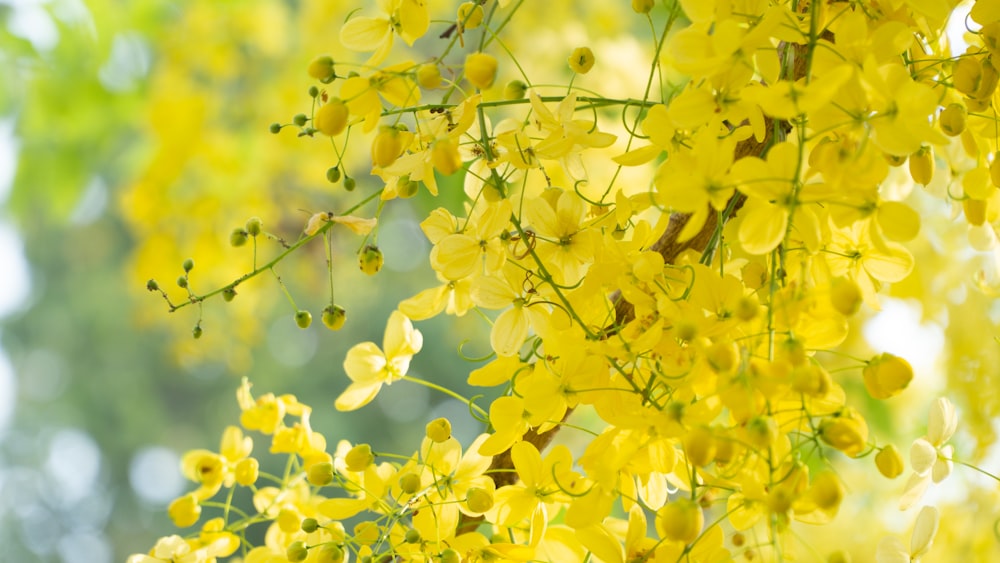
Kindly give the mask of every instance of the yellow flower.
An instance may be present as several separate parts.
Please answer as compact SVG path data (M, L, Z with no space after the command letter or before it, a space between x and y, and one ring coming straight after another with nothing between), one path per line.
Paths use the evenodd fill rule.
M379 17L356 17L351 19L340 28L340 42L349 49L362 52L375 51L364 64L374 66L384 61L392 47L394 35L398 34L407 44L412 46L414 41L425 34L429 26L429 17L425 1L420 0L379 0L378 5L383 14Z
M890 398L898 394L907 387L913 377L913 370L909 363L902 358L886 352L872 360L866 365L863 371L864 384L869 393L873 398L882 400Z
M348 351L344 364L345 371L352 382L348 387L337 399L335 405L338 410L345 411L355 410L372 401L383 385L399 380L406 375L412 356L419 352L422 346L422 334L412 326L411 320L398 311L393 311L388 320L382 349L372 342L365 342L354 346Z
M939 514L937 509L931 506L925 506L920 511L911 537L909 550L898 538L892 536L884 538L878 545L875 557L876 563L918 563L922 556L926 555L930 548L939 525Z
M466 58L464 68L466 80L476 88L483 90L488 89L493 83L496 77L497 69L497 62L496 58L489 54L483 53L471 53Z
M953 467L952 457L954 451L952 445L946 445L957 429L958 419L954 406L947 398L941 397L930 408L927 434L913 442L910 452L910 462L914 472L906 484L900 503L900 509L909 508L921 498L931 482L939 483L949 476Z
M592 68L595 63L595 58L592 50L588 47L579 47L574 50L568 59L568 63L570 67L575 73L582 74L586 74Z

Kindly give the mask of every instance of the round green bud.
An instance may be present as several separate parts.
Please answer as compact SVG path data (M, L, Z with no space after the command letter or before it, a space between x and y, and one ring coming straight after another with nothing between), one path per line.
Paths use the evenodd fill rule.
M327 328L334 331L339 330L344 326L346 319L346 312L344 308L338 305L333 304L328 306L323 310L322 321Z
M188 286L188 281L186 277L184 276L179 276L176 283L181 288L187 288Z
M325 486L331 483L334 478L334 468L331 462L319 462L310 465L306 473L307 481L314 486Z
M257 217L251 217L246 223L245 228L248 234L255 237L261 234L262 230L262 220Z
M319 94L319 89L315 86L311 86L308 91L308 95L313 98L317 97Z
M341 177L341 172L338 166L334 166L329 168L326 172L326 179L331 183L335 183L339 181Z
M413 197L417 194L419 187L419 183L412 180L398 183L397 190L399 197L403 199L408 199Z
M185 272L190 272L194 267L194 263L193 259L190 258L183 260L182 267Z
M440 563L461 563L461 557L457 551L451 548L448 548L440 553Z
M414 473L408 473L399 478L400 489L407 494L414 494L420 489L421 483L420 477Z
M291 562L300 562L305 560L308 556L308 550L303 541L296 541L289 545L286 551L286 558Z
M341 547L331 543L329 543L322 546L318 554L317 563L339 563L344 561L344 553Z
M518 100L524 97L528 86L522 80L512 80L506 84L503 93L504 98L508 100Z
M356 187L356 180L351 177L344 177L344 186L345 190L349 192L354 190Z
M488 511L493 506L494 502L493 494L489 491L485 489L476 487L471 487L467 493L466 503L469 509L474 512L481 513Z
M192 335L194 339L200 339L203 333L203 330L200 325L196 325L192 330Z
M151 279L147 281L146 288L148 291L155 291L159 289L158 283L153 279Z
M238 228L234 228L230 235L230 242L231 246L235 247L239 247L243 246L247 243L248 239L248 235L247 231L242 228L236 227Z
M301 524L301 528L303 532L310 533L315 532L319 527L318 521L314 518L309 517L302 520Z
M303 310L298 310L295 315L295 321L299 328L306 329L311 325L312 319L311 313L307 311Z
M373 275L380 271L384 263L384 257L380 249L374 245L366 245L359 254L359 266L362 272L368 275Z
M404 536L404 540L406 543L413 544L419 543L421 541L421 537L420 532L412 528L407 530Z
M223 299L227 302L231 302L235 298L237 294L234 288L225 288L222 293Z
M308 119L307 115L299 113L295 115L292 120L295 125L300 126L304 126Z
M655 0L632 0L631 5L633 11L639 14L647 14L651 11L655 4Z
M269 131L273 134L279 134L282 128L282 125L278 123L273 123L269 126Z

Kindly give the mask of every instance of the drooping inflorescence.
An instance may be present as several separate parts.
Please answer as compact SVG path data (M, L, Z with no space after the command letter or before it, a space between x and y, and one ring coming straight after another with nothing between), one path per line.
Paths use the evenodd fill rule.
M1000 211L997 92L1000 69L1000 9L984 0L971 7L968 47L958 50L945 33L953 7L949 2L632 1L630 15L648 26L646 62L637 90L613 96L587 78L619 63L596 45L569 47L556 69L534 65L530 47L506 40L519 19L543 6L510 0L466 2L441 15L437 3L389 0L353 15L338 32L343 46L371 56L360 65L320 55L308 65L314 107L292 120L301 136L328 141L338 160L325 177L351 191L356 177L375 176L379 187L348 211L313 213L300 238L267 263L257 264L257 238L266 235L258 218L231 232L233 247L254 243L254 271L204 296L190 289L188 263L179 281L189 298L174 309L220 294L232 300L237 286L319 237L328 242L336 223L361 237L357 266L371 276L382 268L377 219L383 208L426 191L433 198L446 186L465 191L461 213L437 207L421 222L438 282L401 302L387 320L383 343L363 342L350 349L342 366L350 384L334 403L339 410L360 409L390 384L439 385L408 376L409 363L424 345L418 321L478 309L491 318L489 361L469 373L469 384L504 390L486 409L469 402L468 421L435 420L413 452L389 455L342 441L333 448L309 422L310 408L289 395L252 397L247 381L240 388L241 427L270 437L270 453L288 457L284 475L260 475L250 439L237 426L227 429L219 452L197 450L184 457L185 474L200 486L171 505L169 513L179 528L197 524L204 510L221 506L226 517L208 520L187 539L171 536L129 562L213 560L239 551L248 563L283 561L715 561L847 556L835 545L812 544L796 525L833 522L848 495L861 495L871 484L849 481L840 464L867 464L891 480L907 465L897 447L873 434L869 421L879 404L905 393L916 377L910 362L886 351L866 360L842 357L839 348L857 328L850 320L864 306L878 310L887 286L904 281L916 265L909 245L920 235L924 209L908 195L921 190L964 217L972 249L993 248ZM956 407L943 397L932 406L927 434L913 443L901 507L908 509L953 470ZM937 508L924 507L917 519L910 551L895 539L883 541L869 559L891 562L927 553L939 524ZM593 412L601 425L578 450L550 444L578 408ZM465 448L450 434L455 424L480 425L484 432ZM250 489L256 514L230 512L235 488ZM334 331L344 325L345 309L334 303L332 294L321 320ZM251 545L245 530L257 524L268 527L263 543ZM286 291L300 327L312 321Z

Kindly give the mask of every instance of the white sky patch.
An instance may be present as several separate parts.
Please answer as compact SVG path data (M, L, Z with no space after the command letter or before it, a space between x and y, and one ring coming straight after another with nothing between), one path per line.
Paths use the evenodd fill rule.
M44 466L46 472L58 488L57 497L69 506L92 493L96 487L100 472L101 462L101 452L93 438L84 431L74 428L60 430L54 437L49 446L49 452Z
M922 323L921 312L918 305L905 301L893 299L884 299L882 311L865 324L863 331L866 339L876 352L888 352L906 359L917 373L928 374L935 370L944 348L944 333L941 327L933 323Z
M973 4L972 2L964 2L953 10L946 28L946 33L951 46L953 55L958 55L964 53L968 45L964 37L965 33L970 30L976 31L981 27L968 17Z

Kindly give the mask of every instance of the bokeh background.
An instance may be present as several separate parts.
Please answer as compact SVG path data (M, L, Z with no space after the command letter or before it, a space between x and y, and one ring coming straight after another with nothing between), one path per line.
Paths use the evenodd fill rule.
M204 310L202 339L190 338L199 314L193 307L169 314L161 298L144 290L147 278L171 288L185 257L197 262L190 279L198 292L218 287L251 268L251 250L229 248L229 232L252 216L262 217L266 230L294 241L312 212L345 209L378 187L361 158L347 162L360 187L352 194L324 180L335 155L321 139L297 138L293 127L273 136L267 126L309 111L307 62L318 54L363 59L343 52L335 36L353 4L322 0L142 0L0 0L0 562L106 563L148 550L158 537L175 531L165 514L166 503L190 487L178 473L178 458L189 448L216 448L223 428L238 419L234 392L241 376L249 376L257 392L294 393L315 408L312 424L331 440L371 441L376 450L410 452L430 418L449 415L463 444L480 431L461 404L412 385L390 386L373 405L347 416L335 412L331 403L347 383L340 366L347 347L364 340L381 341L385 319L398 302L433 281L418 221L437 205L460 211L461 188L446 183L439 198L419 197L387 207L379 239L387 264L374 283L357 270L354 258L360 239L335 239L337 302L348 309L347 327L331 333L318 320L329 299L324 251L319 243L278 267L299 307L311 310L316 322L303 332L274 279L263 275L242 287L234 302L211 301ZM874 433L904 449L923 432L928 404L944 390L962 409L963 429L956 440L960 454L990 469L1000 467L994 443L1000 388L998 362L995 256L964 250L966 233L952 223L947 209L932 209L924 231L933 233L912 246L919 263L912 280L892 287L894 298L881 312L870 311L847 349L858 355L889 351L910 359L919 375L913 390L873 419ZM640 23L629 17L628 3L590 3L578 21L579 6L562 0L547 2L545 16L529 16L510 29L509 43L532 53L524 62L529 70L564 58L560 52L585 43L610 61L579 83L618 97L640 91L648 68ZM483 392L465 387L470 357L485 354L488 325L475 314L419 323L426 344L411 370L468 396ZM870 524L857 544L873 546L885 532L907 535L913 517L870 511L877 498L864 498L845 508L844 527L820 531L832 540L862 520ZM951 480L928 498L955 506L951 514L959 524L996 499L996 486L973 475ZM878 479L872 463L866 472L845 475L849 479ZM280 247L262 243L259 256L273 256ZM897 494L903 482L886 483L885 497ZM563 27L554 27L553 14L567 14Z

